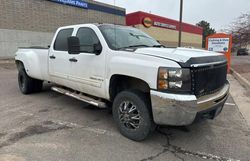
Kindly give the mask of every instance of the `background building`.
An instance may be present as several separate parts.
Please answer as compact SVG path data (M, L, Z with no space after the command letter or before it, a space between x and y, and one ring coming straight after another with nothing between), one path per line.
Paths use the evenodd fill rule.
M126 13L124 8L117 7L90 0L85 0L84 2L80 0L1 0L0 7L0 58L13 58L14 54L18 47L41 46L48 46L51 42L54 33L58 27L68 25L84 23L98 23L96 22L121 24L125 25L125 19Z
M162 43L169 47L174 47L178 46L178 39L179 21L174 20L159 16L139 11L140 12L136 12L128 14L127 13L126 20L126 24L130 26L133 26L142 30ZM200 27L193 25L185 23L183 23L182 26L182 46L190 46L198 48L202 48L202 35L203 29Z
M151 14L142 12L138 12L127 14L124 8L122 8L90 0L10 0L1 0L0 7L0 58L13 58L18 47L41 46L47 47L46 46L50 45L54 33L58 27L68 25L86 23L111 23L125 25L134 26L146 32L153 37L161 42L161 43L172 47L177 46L179 22L177 21ZM183 22L182 46L191 46L201 48L202 42L202 28L189 24Z

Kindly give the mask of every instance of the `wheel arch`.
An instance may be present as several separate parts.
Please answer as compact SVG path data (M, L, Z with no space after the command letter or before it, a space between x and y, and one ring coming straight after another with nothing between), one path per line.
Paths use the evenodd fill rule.
M20 60L15 60L15 63L19 72L20 70L24 69L25 72L26 67L25 69L24 63Z
M134 77L126 75L116 74L115 74L111 76L109 84L109 91L110 101L113 101L116 95L120 92L124 90L137 90L147 94L151 93L150 92L150 88L149 84L145 81L139 78Z

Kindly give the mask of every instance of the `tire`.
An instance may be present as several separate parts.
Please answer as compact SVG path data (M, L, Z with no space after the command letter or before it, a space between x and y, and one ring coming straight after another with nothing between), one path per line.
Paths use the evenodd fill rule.
M147 138L154 126L154 124L152 120L152 116L150 108L150 101L146 95L141 92L135 91L121 91L115 98L112 109L113 115L114 120L121 134L126 137L132 140L137 141L141 141Z
M24 94L29 94L33 92L33 83L32 78L29 77L23 69L19 71L18 74L18 82L20 91Z
M33 79L33 92L41 92L43 87L43 81L35 79Z
M40 92L42 90L43 82L43 81L35 79L32 78L28 76L23 68L19 70L18 75L18 82L20 91L24 94L30 94L36 92Z

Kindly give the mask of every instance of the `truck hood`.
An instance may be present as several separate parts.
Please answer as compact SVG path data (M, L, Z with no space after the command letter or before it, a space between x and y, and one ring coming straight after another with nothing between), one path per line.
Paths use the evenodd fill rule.
M217 62L226 61L226 60L223 54L218 53L205 50L196 49L184 48L140 48L135 51L135 54L139 54L156 57L160 58L167 59L174 61L180 64L181 66L186 67L191 65L192 64L210 63Z

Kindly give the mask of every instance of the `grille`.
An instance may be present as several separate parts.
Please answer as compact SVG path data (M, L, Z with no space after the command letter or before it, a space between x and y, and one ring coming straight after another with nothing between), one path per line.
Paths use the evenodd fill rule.
M210 66L193 68L191 69L192 85L192 92L198 97L208 94L214 93L215 92L222 88L226 82L227 68L227 64L225 63L221 64L215 65Z

